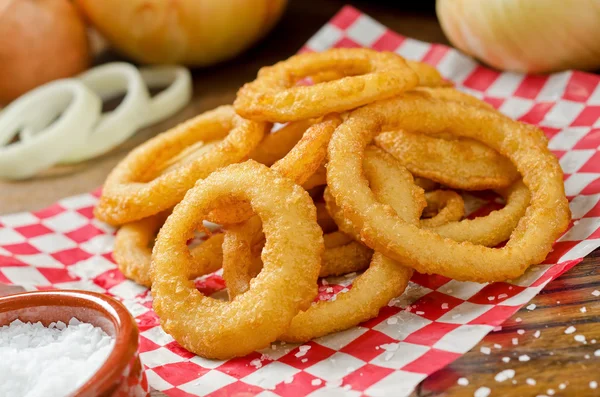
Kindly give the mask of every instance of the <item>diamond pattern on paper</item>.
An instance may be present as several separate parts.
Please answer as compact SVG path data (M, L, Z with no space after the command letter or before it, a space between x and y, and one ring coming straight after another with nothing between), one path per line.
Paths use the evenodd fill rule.
M555 245L543 264L531 267L520 279L502 283L481 284L451 280L444 277L415 274L404 294L382 309L378 317L351 329L319 338L304 345L311 348L300 354L300 345L278 343L243 358L222 361L205 359L188 352L160 327L147 290L126 279L117 268L112 256L115 229L92 218L99 191L67 198L41 211L0 216L0 282L19 284L29 289L76 288L109 293L122 301L135 318L140 330L140 354L150 385L170 396L191 396L256 395L264 397L311 396L408 396L421 380L468 351L496 326L501 324L538 293L550 281L579 262L582 258L600 245L600 77L582 72L564 72L548 76L532 76L494 71L478 64L470 57L441 45L432 45L398 35L352 7L345 7L310 39L300 51L321 51L331 47L369 46L380 51L393 51L407 58L431 63L460 89L486 101L507 115L541 127L549 138L549 146L565 171L565 187L573 217L571 227ZM204 293L223 293L224 284L219 272L197 283ZM347 291L351 279L336 278L330 284L334 292Z

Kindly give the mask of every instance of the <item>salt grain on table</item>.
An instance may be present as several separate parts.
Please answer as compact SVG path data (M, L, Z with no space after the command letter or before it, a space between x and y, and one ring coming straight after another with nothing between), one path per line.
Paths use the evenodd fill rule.
M46 328L41 322L33 323L24 323L17 319L9 325L0 327L0 396L44 397L48 396L59 397L69 395L86 382L103 365L114 346L114 340L101 329L90 324L81 322L72 317L68 325L61 322L52 323Z
M570 326L563 332L566 334L571 334L575 332L576 330L576 328L572 326Z
M490 388L486 387L481 387L477 389L474 394L474 397L487 397L489 396L491 392Z
M461 386L467 386L469 383L468 379L463 377L462 377L457 380L457 384Z

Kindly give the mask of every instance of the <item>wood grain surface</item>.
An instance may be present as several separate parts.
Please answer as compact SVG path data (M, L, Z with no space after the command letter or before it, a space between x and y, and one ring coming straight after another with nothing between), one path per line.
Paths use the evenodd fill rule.
M591 389L588 384L594 380L600 383L600 356L593 355L600 347L600 300L591 293L600 289L600 253L596 251L581 263L550 284L531 302L537 305L535 310L522 309L503 325L500 331L489 334L479 345L449 366L426 379L413 394L419 396L472 396L479 387L490 387L493 396L526 396L551 395L553 390L555 396L600 396L600 389ZM334 0L312 1L292 0L281 22L267 39L235 60L211 68L194 71L194 100L183 111L169 120L140 132L125 144L107 155L74 168L55 169L41 177L17 183L0 182L0 214L24 210L29 211L42 208L65 196L87 192L100 186L109 171L129 150L150 137L192 116L221 104L231 103L239 86L253 78L260 67L270 64L294 54L309 37L339 10L342 5L350 3L401 34L429 42L447 43L433 12L433 1L397 2L375 1L340 1ZM494 380L495 375L506 368L515 370L515 385L510 379L500 383ZM469 386L459 386L456 382L462 376L469 380ZM580 334L586 337L587 344L575 341L574 336ZM565 334L565 329L572 324L577 330L572 334ZM491 352L488 356L480 351L481 347L491 347ZM518 361L521 355L529 355L530 361ZM535 380L535 385L526 384L527 377ZM502 357L510 357L510 363L503 363ZM110 53L103 60L116 58ZM512 338L518 338L518 345L513 345ZM160 392L153 392L153 396L162 396ZM502 345L501 349L494 348L494 344ZM540 330L539 339L533 335Z

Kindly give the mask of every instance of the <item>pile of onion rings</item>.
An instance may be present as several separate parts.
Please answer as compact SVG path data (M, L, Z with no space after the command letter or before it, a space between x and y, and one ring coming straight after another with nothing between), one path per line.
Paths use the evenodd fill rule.
M276 340L300 342L344 330L377 316L381 308L403 293L414 270L478 283L518 278L530 265L542 262L556 240L567 227L570 215L558 162L548 149L546 137L537 128L508 119L484 102L452 88L433 67L389 53L363 49L336 49L318 53L302 54L260 70L256 80L241 87L233 106L224 106L198 116L154 138L132 151L109 175L95 213L99 219L121 227L116 236L114 257L125 276L152 289L154 306L164 329L188 350L205 357L223 359L244 355L265 347ZM504 206L481 217L466 217L465 191L490 190ZM229 296L227 303L204 295L195 288L194 278L222 269ZM330 300L317 300L318 278L357 273L352 288ZM192 245L198 230L204 234L204 243ZM217 223L217 233L203 221Z

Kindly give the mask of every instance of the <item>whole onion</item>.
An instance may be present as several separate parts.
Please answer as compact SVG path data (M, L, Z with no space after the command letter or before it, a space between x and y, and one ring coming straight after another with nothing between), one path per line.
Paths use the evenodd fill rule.
M288 0L107 0L77 0L77 3L91 22L117 50L141 63L177 63L195 66L204 66L231 58L250 46L269 31L281 15Z
M593 70L600 67L600 0L436 0L437 14L443 29L450 42L459 49L499 69L530 73L544 73L570 69Z
M69 0L0 0L0 105L4 105L28 91L51 80L72 76L86 69L89 65L90 59L85 25L77 11Z

